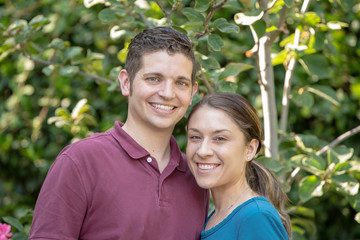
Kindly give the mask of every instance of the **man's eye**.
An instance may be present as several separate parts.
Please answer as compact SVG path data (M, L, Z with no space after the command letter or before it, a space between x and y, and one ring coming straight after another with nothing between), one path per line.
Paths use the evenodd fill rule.
M150 77L146 79L149 81L154 82L158 81L158 78L154 77Z
M178 81L177 84L181 86L186 86L189 84L187 82L183 81Z

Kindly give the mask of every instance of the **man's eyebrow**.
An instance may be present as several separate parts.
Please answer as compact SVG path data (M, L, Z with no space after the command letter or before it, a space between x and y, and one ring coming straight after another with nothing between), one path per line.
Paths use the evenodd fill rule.
M163 77L164 75L162 73L158 72L147 72L149 73L145 73L144 72L143 77L152 76L158 76ZM177 79L185 80L190 81L192 80L188 77L182 75L178 75L180 76L177 76Z
M162 76L164 75L158 72L147 72L149 73L145 73L144 72L143 77L154 75L158 76Z

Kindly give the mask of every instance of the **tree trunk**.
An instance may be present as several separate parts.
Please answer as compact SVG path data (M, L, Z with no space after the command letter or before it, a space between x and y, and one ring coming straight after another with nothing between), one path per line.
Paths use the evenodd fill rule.
M261 90L264 124L264 142L265 156L270 157L276 159L278 158L278 151L277 118L277 113L275 95L274 77L273 68L271 61L271 45L270 38L265 35L259 39L259 48L257 56L257 62L259 73L259 82Z

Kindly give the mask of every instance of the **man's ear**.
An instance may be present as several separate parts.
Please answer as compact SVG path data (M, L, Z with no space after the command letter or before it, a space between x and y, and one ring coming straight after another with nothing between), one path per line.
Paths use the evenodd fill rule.
M196 93L198 89L198 84L195 80L195 82L192 87L192 93L191 100L189 104L190 107L192 104L193 97Z
M120 83L121 93L122 91L123 96L129 96L130 94L130 78L128 72L124 69L122 69L119 74L118 77L118 79Z
M256 139L252 139L249 144L248 144L246 157L247 161L251 161L255 156L257 152L257 149L259 145L259 141Z

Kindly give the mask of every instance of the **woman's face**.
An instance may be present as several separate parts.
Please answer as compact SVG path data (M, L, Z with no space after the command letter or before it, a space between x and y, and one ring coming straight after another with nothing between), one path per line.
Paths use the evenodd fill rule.
M186 152L188 164L197 182L200 187L214 190L217 188L226 188L245 181L245 166L249 156L251 160L256 153L257 144L257 140L254 139L248 144L244 135L239 127L232 118L223 111L218 109L212 108L208 106L201 106L191 117L188 124L188 140Z

